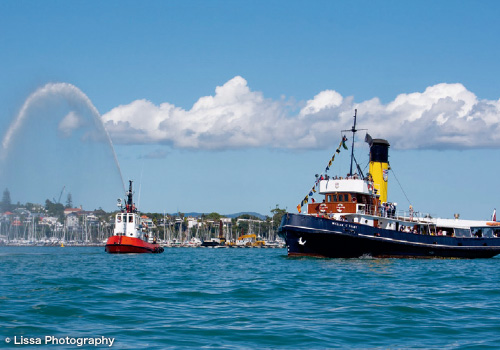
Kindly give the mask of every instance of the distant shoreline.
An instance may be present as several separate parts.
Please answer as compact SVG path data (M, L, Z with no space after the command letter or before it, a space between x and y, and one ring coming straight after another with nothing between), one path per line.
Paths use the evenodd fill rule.
M30 244L8 243L1 243L0 247L57 247L61 248L71 247L100 247L105 248L105 243L87 244L65 244L61 247L61 244ZM283 249L287 247L285 245L281 246L273 246L269 245L257 246L220 246L215 248L213 247L193 246L181 245L173 245L175 246L159 244L165 248L192 248L215 249L246 249L250 248L265 249Z

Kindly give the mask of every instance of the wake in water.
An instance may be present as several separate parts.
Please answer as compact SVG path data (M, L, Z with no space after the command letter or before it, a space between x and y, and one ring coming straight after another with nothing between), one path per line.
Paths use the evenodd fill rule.
M46 199L64 202L70 192L75 205L82 205L88 209L109 206L124 193L124 185L116 155L110 138L102 123L100 114L89 98L74 85L65 83L50 83L37 90L28 97L3 137L0 149L0 187L9 189L13 201L43 203Z

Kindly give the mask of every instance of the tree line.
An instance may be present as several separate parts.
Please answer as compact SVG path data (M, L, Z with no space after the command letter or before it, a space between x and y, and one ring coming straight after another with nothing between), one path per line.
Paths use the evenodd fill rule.
M28 202L22 206L19 202L15 204L12 203L10 191L6 188L3 192L2 199L0 203L0 213L11 212L18 208L24 208L31 212L37 212L43 209L47 215L58 218L60 222L64 222L64 209L73 207L72 193L68 193L65 205L47 199L44 206ZM236 229L236 223L238 219L243 219L261 221L261 225L260 230L267 231L271 230L276 231L280 224L282 217L286 212L286 209L279 208L278 203L275 208L271 210L271 216L267 216L264 220L249 214L243 214L230 220L232 224ZM203 222L212 221L217 222L224 216L216 212L201 215L199 219ZM151 219L159 231L160 229L158 224L164 220L164 214L160 213L143 213ZM238 228L244 232L248 232L252 223L249 221L243 221L239 223ZM187 218L184 213L177 213L176 216L180 217L182 221L183 229L187 229ZM95 215L102 217L113 213L107 213L103 210L99 208L98 210L94 210Z

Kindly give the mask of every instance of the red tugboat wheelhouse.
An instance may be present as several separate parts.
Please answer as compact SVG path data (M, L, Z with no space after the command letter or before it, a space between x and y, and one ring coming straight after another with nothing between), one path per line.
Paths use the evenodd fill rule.
M129 181L129 189L127 193L126 205L123 208L121 198L117 201L121 211L115 215L115 226L113 236L109 237L106 244L105 251L109 253L117 254L130 253L163 253L164 248L159 245L156 240L147 224L142 222L139 214L133 202L132 181Z
M354 156L354 136L356 131L356 112L354 118L354 125L351 130L353 137L350 173L345 177L329 177L326 173L334 159L335 154L325 170L325 175L317 176L316 182L313 188L298 207L299 214L287 213L283 216L278 233L285 239L289 256L310 256L334 258L357 258L362 257L385 258L489 258L500 254L500 225L495 216L489 221L459 219L459 215L455 214L455 219L441 219L415 211L411 204L408 211L396 210L396 203L387 202L387 188L389 167L388 156L389 143L383 139L372 139L367 133L365 140L370 146L369 174L364 175ZM323 201L308 203L310 197L316 192L317 187L319 195L324 195ZM348 139L344 135L336 153L340 153L341 147L348 149L344 142ZM301 207L307 205L307 214L301 214ZM353 161L356 165L357 171L353 174Z

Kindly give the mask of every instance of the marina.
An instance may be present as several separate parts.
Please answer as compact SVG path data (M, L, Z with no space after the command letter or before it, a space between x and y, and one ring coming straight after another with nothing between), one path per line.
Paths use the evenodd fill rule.
M182 213L173 214L129 212L132 216L133 232L141 231L143 239L145 233L151 242L155 239L161 248L176 248L180 247L199 248L211 247L242 248L284 248L284 242L276 234L283 210L275 208L269 217L256 217L249 214L238 214L228 217L215 213L206 214L192 213L186 215ZM95 246L104 247L109 238L116 234L122 235L124 220L128 220L126 207L122 207L120 200L120 211L113 213L107 213L102 210L94 211L87 211L80 208L64 208L59 204L59 211L54 212L49 209L53 206L32 205L28 207L11 205L8 211L0 214L0 246L29 246L88 247ZM210 242L217 242L217 244L206 244ZM225 243L220 245L221 240Z

